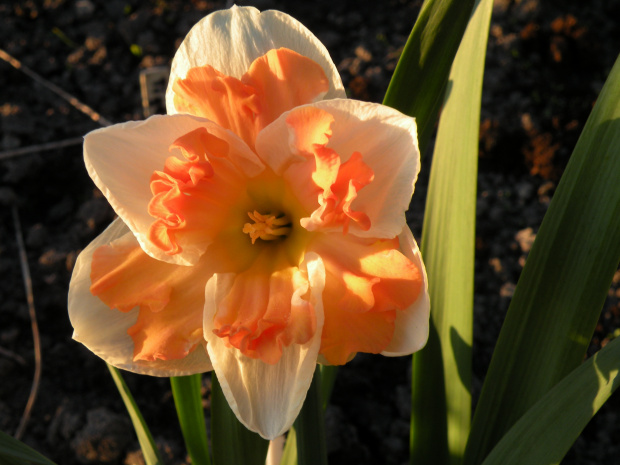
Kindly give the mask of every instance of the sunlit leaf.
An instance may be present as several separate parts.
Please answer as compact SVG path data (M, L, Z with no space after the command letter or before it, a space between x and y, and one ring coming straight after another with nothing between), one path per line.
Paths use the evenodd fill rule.
M383 103L416 118L418 126L418 134L420 149L423 154L434 129L440 107L443 101L444 92L451 66L471 14L474 0L426 0L424 3L400 58L386 93Z
M210 459L204 412L202 404L201 387L201 374L170 378L174 400L179 420L187 451L191 459L193 464L210 465Z
M568 375L537 402L510 430L488 456L482 465L551 465L559 463L588 422L620 384L620 339L616 339Z
M471 465L479 464L517 420L558 382L580 364L593 333L613 276L620 260L620 60L618 59L599 97L573 153L541 226L520 278L499 337L475 414L466 454L466 464Z
M119 370L111 365L107 364L109 370L128 412L138 439L144 458L147 465L163 465L164 463L154 442L153 438L135 401Z
M431 302L431 335L426 348L414 355L413 374L411 454L411 463L460 463L468 437L471 409L471 355L473 324L473 297L477 167L480 109L484 63L491 11L493 2L489 0L479 0L455 58L447 88L447 97L441 116L432 163L423 230L422 251L427 269Z

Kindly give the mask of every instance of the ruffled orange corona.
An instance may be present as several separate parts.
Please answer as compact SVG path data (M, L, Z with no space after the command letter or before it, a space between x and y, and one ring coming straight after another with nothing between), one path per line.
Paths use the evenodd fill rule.
M302 404L317 362L343 365L359 352L405 355L421 348L427 339L429 303L424 265L404 218L419 169L415 120L386 107L346 99L335 68L323 46L300 23L281 13L237 7L209 15L192 30L175 56L167 97L169 115L93 131L85 137L85 158L88 171L120 217L80 255L72 278L69 307L75 338L113 365L138 372L167 376L215 370L231 407L247 427L271 439L289 428Z

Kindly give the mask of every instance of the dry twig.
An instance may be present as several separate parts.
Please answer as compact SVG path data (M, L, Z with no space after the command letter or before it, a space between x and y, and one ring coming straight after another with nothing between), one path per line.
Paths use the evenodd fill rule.
M1 356L12 359L22 366L26 366L26 362L25 359L18 354L8 350L1 347L0 348L0 356Z
M77 109L90 117L93 121L97 122L103 126L109 126L113 124L97 112L87 105L81 102L75 97L69 94L57 86L33 71L25 65L2 49L0 49L0 57L11 65L51 91L55 93L65 100Z
M29 269L25 247L22 235L21 227L17 207L13 206L12 210L15 229L16 239L19 251L21 268L28 304L34 343L35 370L30 393L25 409L15 434L15 439L20 439L23 435L31 414L32 408L35 402L40 383L41 371L41 352L39 331L37 321L32 286L32 282Z
M70 146L82 144L84 138L81 137L77 138L73 138L60 141L41 144L0 152L0 161L19 156L34 153L62 148Z

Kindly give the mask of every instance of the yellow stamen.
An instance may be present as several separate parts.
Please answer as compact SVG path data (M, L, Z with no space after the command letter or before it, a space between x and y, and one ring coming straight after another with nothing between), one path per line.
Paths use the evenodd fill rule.
M291 230L291 222L286 215L281 215L277 216L272 214L261 214L255 210L254 212L248 212L248 215L254 223L244 223L243 232L250 235L253 245L257 239L268 240L270 241L287 236Z

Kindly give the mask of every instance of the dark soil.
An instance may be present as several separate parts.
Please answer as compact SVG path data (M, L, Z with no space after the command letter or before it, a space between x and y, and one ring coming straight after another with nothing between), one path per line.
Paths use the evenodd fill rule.
M510 298L527 254L558 181L600 89L620 49L620 0L563 0L496 0L489 43L482 112L476 267L474 374L473 394L477 396ZM23 440L61 465L140 463L137 444L123 406L104 363L72 339L66 303L69 278L77 255L115 216L88 176L83 164L80 144L0 160L0 430L13 435L24 409L33 378L33 344L11 210L18 206L33 284L43 355L41 387ZM140 70L157 65L168 65L179 43L191 26L210 11L227 6L221 1L53 0L37 1L0 1L0 47L45 78L116 123L143 117L138 78ZM407 463L410 359L360 356L340 371L327 417L329 460L335 464L402 464ZM291 14L308 26L327 46L352 98L380 102L422 1L316 0L312 2L258 1L248 2L261 9L276 8ZM0 59L0 152L79 137L100 125L27 76ZM167 380L126 374L126 379L170 464L187 463ZM620 452L619 398L616 393L586 429L564 461L570 464L616 463ZM617 273L589 353L597 350L620 324L620 277ZM410 213L411 225L416 237L420 236L429 161L427 157ZM209 400L209 376L205 378L205 402Z

